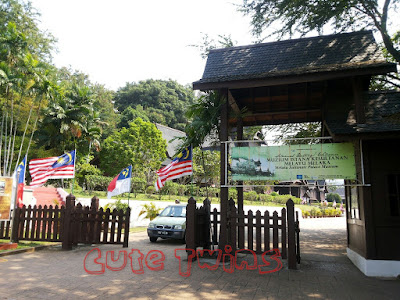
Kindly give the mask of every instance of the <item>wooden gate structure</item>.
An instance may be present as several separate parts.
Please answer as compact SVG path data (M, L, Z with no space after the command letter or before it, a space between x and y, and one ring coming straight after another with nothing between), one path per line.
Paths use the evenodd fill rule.
M71 250L73 245L80 243L87 244L121 244L125 247L128 247L130 214L130 208L125 212L122 210L113 210L112 212L108 209L104 211L103 208L99 208L99 199L93 196L92 200L91 207L84 207L80 204L75 205L75 196L69 195L66 200L66 206L59 207L45 206L38 206L17 208L14 216L15 220L12 227L9 220L0 222L0 238L4 239L9 238L14 242L21 240L39 241L58 242L62 242L62 248L65 250Z
M296 269L300 259L299 236L299 228L298 213L295 214L293 201L289 199L286 204L286 208L282 208L279 215L277 210L270 215L270 211L265 211L263 216L259 210L254 215L251 209L246 213L237 209L232 198L229 201L228 219L227 226L228 237L226 245L229 245L233 251L240 249L246 249L251 250L258 254L274 249L279 249L282 259L288 259L288 265L289 269ZM209 250L211 245L219 245L219 241L220 233L224 231L221 228L220 212L215 208L211 211L209 199L205 199L202 206L198 208L194 199L190 198L188 202L187 211L186 245L187 249L195 249L199 246Z

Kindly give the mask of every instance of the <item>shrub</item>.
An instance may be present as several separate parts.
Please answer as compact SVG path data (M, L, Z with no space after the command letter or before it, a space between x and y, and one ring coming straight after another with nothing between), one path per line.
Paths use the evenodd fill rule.
M161 194L170 196L169 197L169 200L172 195L177 195L178 189L179 184L176 183L172 181L166 181L164 187L158 192Z
M272 197L272 202L273 202L281 204L286 204L286 202L290 199L292 199L295 204L299 204L301 203L301 199L293 196L291 195L277 195L279 196Z
M342 201L342 200L339 194L335 193L329 193L328 195L327 193L326 200L330 202L336 201L336 203L341 203Z
M105 205L104 210L108 209L109 208L111 212L115 209L119 210L123 210L124 212L125 213L128 207L129 207L127 203L123 203L119 200L116 201L112 203L109 203Z
M317 216L317 211L320 209L312 208L310 211L310 216L315 217Z
M145 178L139 177L132 177L131 180L131 189L134 194L134 197L136 197L137 193L144 193L145 191L147 182Z
M231 198L233 198L234 200L237 199L237 192L236 188L229 188L229 198L228 196L229 200Z
M157 208L152 201L150 204L145 204L142 206L142 210L140 211L139 216L146 214L146 216L144 217L151 219L149 220L153 220L161 210L161 208Z
M263 203L268 202L272 202L272 198L273 198L271 195L267 194L259 194L258 196L258 200Z
M276 196L280 195L276 192L271 192L270 196L271 195L272 196Z
M151 195L155 193L155 188L152 184L150 187L149 185L146 189L146 193L147 195Z
M253 191L249 191L251 192L244 192L243 195L244 200L252 201L256 201L258 197L257 192Z
M183 196L185 195L186 187L185 185L179 184L178 184L177 188L177 192L179 196Z
M109 177L97 175L87 175L86 178L87 188L91 191L97 190L100 191L107 191L107 190L109 183L114 179L111 177Z

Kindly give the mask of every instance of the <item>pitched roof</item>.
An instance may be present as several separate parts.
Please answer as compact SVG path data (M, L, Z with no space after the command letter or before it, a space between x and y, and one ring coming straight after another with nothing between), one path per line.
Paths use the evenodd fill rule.
M400 92L394 91L382 91L378 92L371 92L366 95L364 102L366 120L365 124L357 124L354 109L349 108L347 111L343 111L340 115L335 114L334 116L327 115L325 122L328 129L332 135L366 134L377 133L396 133L400 132Z
M193 83L194 88L201 89L211 83L217 83L240 80L260 79L335 71L341 71L377 67L383 67L394 70L395 64L387 63L374 39L372 31L360 31L357 32L288 40L211 50L208 57L202 79Z
M157 129L161 131L162 135L162 136L167 142L167 152L169 156L169 158L172 158L176 153L180 145L181 141L181 140L178 139L172 140L176 137L184 137L186 136L185 132L176 129L163 125L157 123L155 124L157 128Z

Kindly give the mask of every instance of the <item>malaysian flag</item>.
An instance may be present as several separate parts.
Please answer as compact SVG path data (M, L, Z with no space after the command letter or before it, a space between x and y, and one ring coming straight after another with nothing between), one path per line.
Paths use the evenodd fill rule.
M70 178L74 178L75 172L75 150L64 154L58 157L51 157L39 159L34 159L30 160L29 165L29 169L32 179L30 186L33 188L38 187L42 185L49 179Z
M155 184L155 187L157 191L161 189L164 185L166 181L176 179L186 175L193 175L192 166L192 148L188 147L177 155L170 164L162 168L157 171L158 178Z

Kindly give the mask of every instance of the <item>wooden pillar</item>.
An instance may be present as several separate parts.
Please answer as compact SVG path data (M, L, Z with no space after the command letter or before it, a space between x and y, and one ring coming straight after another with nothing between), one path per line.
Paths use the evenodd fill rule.
M69 194L66 198L66 207L63 226L64 226L63 232L62 249L65 250L72 250L73 234L71 231L72 214L75 206L75 196L71 194Z
M291 269L296 269L297 267L296 254L295 226L294 209L294 203L292 199L289 199L286 204L287 210L287 217L288 245L288 268Z
M188 201L186 212L186 249L191 249L196 250L195 233L196 235L195 229L196 231L196 202L195 200L192 196ZM190 255L189 251L187 255Z
M243 204L243 187L237 187L237 199L238 215L244 215ZM238 244L240 248L244 248L244 226L240 226L237 228L238 234ZM237 139L238 141L243 140L243 121L241 117L238 118L237 127ZM244 219L239 217L238 222L241 225L243 225ZM238 185L243 185L243 181L238 181ZM241 145L242 147L241 143L238 143L239 148Z
M228 92L229 91L225 90L220 91L220 96L224 102L221 107L221 114L220 135L220 139L221 143L220 148L220 204L221 221L220 226L219 249L224 250L227 243L227 238L228 230L227 225L228 197L228 188L221 186L225 185L226 179L228 174L226 174L226 164L225 157L227 149L227 144L223 142L228 140L228 122L229 104L227 100L228 98Z

